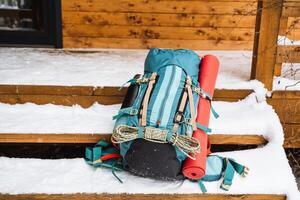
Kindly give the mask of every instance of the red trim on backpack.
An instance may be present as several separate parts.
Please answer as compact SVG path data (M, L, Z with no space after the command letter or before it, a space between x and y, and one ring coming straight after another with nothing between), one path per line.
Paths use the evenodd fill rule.
M103 161L108 160L114 158L120 158L121 157L120 154L114 153L110 154L108 154L101 157L100 159Z

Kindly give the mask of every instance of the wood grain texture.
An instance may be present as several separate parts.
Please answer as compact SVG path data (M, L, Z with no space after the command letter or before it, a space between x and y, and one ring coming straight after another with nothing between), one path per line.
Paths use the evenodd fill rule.
M112 0L108 1L86 0L62 0L62 7L63 31L63 40L64 48L117 48L146 49L155 47L166 48L184 48L202 50L251 50L252 48L257 0L245 0L231 1L223 0L219 1L187 0L153 0L149 1L145 0Z
M105 194L107 193L101 194L86 194L57 194L53 195L41 194L28 194L16 195L0 194L0 200L67 200L71 199L76 200L100 200L98 199L105 200L222 200L220 199L227 200L286 200L286 195L258 194L247 194L237 195L215 194L123 194Z
M77 104L83 107L83 108L87 108L91 106L93 103L98 102L99 104L108 105L121 103L123 100L123 96L99 96L69 95L0 95L0 102L4 103L15 104L23 104L29 102L34 103L38 105L44 105L49 103L52 104L57 105L72 106Z
M300 29L300 12L298 17L289 17L288 16L287 27L292 27L296 29Z
M277 51L276 62L279 63L300 63L300 46L278 46Z
M293 7L295 6L291 6L285 5L282 10L282 16L287 17L299 17L300 9L300 7L297 6Z
M95 134L87 133L64 133L66 134L60 133L44 133L40 134L32 133L0 133L0 143L95 143L100 140L110 141L111 134L100 133L93 133ZM215 134L211 134L209 137L211 144L216 144L221 145L228 144L251 145L264 145L268 142L265 140L263 136L252 134L254 135L245 135Z
M279 117L282 123L296 123L300 124L300 100L299 95L297 99L281 98L275 99L277 98L272 98L267 100L267 102L271 105L272 105Z
M106 86L102 87L84 86L71 86L49 85L0 85L0 94L17 94L22 95L20 94L27 95L70 95L93 96L124 96L127 91L127 87L123 87L120 91L120 86ZM237 99L243 98L250 94L253 90L241 89L234 90L228 89L215 89L214 96L216 98L239 98Z
M279 32L280 20L282 9L282 4L283 0L263 0L261 6L261 10L262 11L258 12L259 17L257 18L260 22L259 27L259 35L255 39L255 43L258 44L254 50L254 56L256 56L255 62L252 67L252 78L258 79L260 81L264 83L266 88L271 91L272 89L273 78L274 74L274 70L276 62L277 42L278 34ZM276 4L276 6L273 5Z
M211 1L165 1L164 0L158 1L134 0L112 0L108 1L86 0L62 0L62 11L73 11L114 12L133 12L156 13L175 13L214 14L249 14L256 15L252 11L256 9L256 2L247 2L225 1L221 2Z
M97 102L101 104L108 105L122 103L122 102L128 88L124 88L120 91L118 87L100 87L78 86L61 86L45 85L41 86L37 85L0 85L0 102L4 103L15 104L20 103L20 104L29 102L34 103L41 105L51 103L57 105L72 106L76 104L80 105L85 108L90 107L93 103ZM235 90L215 89L214 100L225 101L237 101L244 98L249 95L253 91L249 90Z
M285 34L290 40L300 40L300 29L289 28L290 29L286 31L288 32Z
M296 91L290 90L291 91L285 90L283 91L274 91L272 94L272 99L284 99L282 98L287 99L300 99L300 91Z
M108 25L129 26L156 26L179 27L217 27L238 28L236 27L245 28L254 28L255 24L255 16L231 15L193 14L181 13L177 14L169 13L160 14L154 13L132 13L128 12L122 13L92 12L69 11L64 11L63 13L62 20L65 27L69 24L86 24L100 26Z
M183 40L171 39L138 39L116 38L105 38L83 37L64 37L64 48L115 48L126 49L130 48L135 49L147 49L156 47L163 48L184 48L196 50L251 50L253 47L253 41L239 41L217 40L191 40L187 39Z
M131 38L136 39L140 38L145 39L175 39L202 40L221 40L244 41L252 41L254 36L254 28L221 28L213 27L215 28L187 27L171 27L149 26L125 26L103 25L98 25L90 24L92 25L80 24L66 24L63 29L63 37L84 37L107 38Z
M285 136L284 147L287 148L300 148L300 124L283 124L284 132L285 132Z
M267 102L271 105L272 105L278 115L281 122L283 126L285 139L284 143L284 147L289 148L300 148L300 91L277 91L273 93L272 98L268 99Z
M280 76L281 75L282 67L282 63L276 63L274 69L274 76Z

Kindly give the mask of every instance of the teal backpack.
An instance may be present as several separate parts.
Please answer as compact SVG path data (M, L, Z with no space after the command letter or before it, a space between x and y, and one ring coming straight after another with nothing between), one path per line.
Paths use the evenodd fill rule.
M108 147L108 144L103 146L103 140L93 148L87 148L86 153L86 161L90 164L96 167L101 166L105 167L110 166L113 170L113 175L115 169L123 169L139 176L163 180L184 180L181 170L183 161L188 157L195 160L195 154L201 151L199 142L191 136L194 130L201 129L206 132L211 132L209 128L195 122L199 97L206 98L211 101L212 99L209 94L200 88L198 79L199 67L201 60L199 56L194 52L190 50L164 50L155 48L150 50L145 62L144 73L142 77L136 76L127 82L131 84L130 85L120 110L113 118L116 121L111 139L112 143L117 144L120 149ZM207 181L212 181L217 180L224 176L224 180L221 188L226 190L231 183L235 171L241 174L245 173L245 167L238 164L234 160L222 158L218 156L209 156L207 160L207 175L200 180ZM119 157L116 156L106 160L100 159L104 156L117 153L121 153ZM202 190L206 191L202 181L198 181Z

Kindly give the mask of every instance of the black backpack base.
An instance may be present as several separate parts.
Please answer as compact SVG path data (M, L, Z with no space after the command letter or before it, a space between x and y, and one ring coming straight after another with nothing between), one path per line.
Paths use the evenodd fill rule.
M160 180L166 180L170 181L179 180L183 180L184 178L181 172L181 164L177 157L175 149L173 145L164 143L156 143L141 139L134 140L126 154L123 161L125 169L139 176L144 177L148 177Z

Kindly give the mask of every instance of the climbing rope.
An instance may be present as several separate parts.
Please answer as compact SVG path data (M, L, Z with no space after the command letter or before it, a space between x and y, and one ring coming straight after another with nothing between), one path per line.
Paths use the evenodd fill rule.
M168 143L168 131L157 128L151 127L135 127L124 125L120 125L114 129L111 139L112 143L121 143L131 141L138 138L143 138L146 140L157 143ZM187 156L192 159L195 160L195 154L200 152L200 145L199 141L192 137L190 137L186 135L182 135L175 133L173 133L169 141L169 142L175 146L180 150Z

